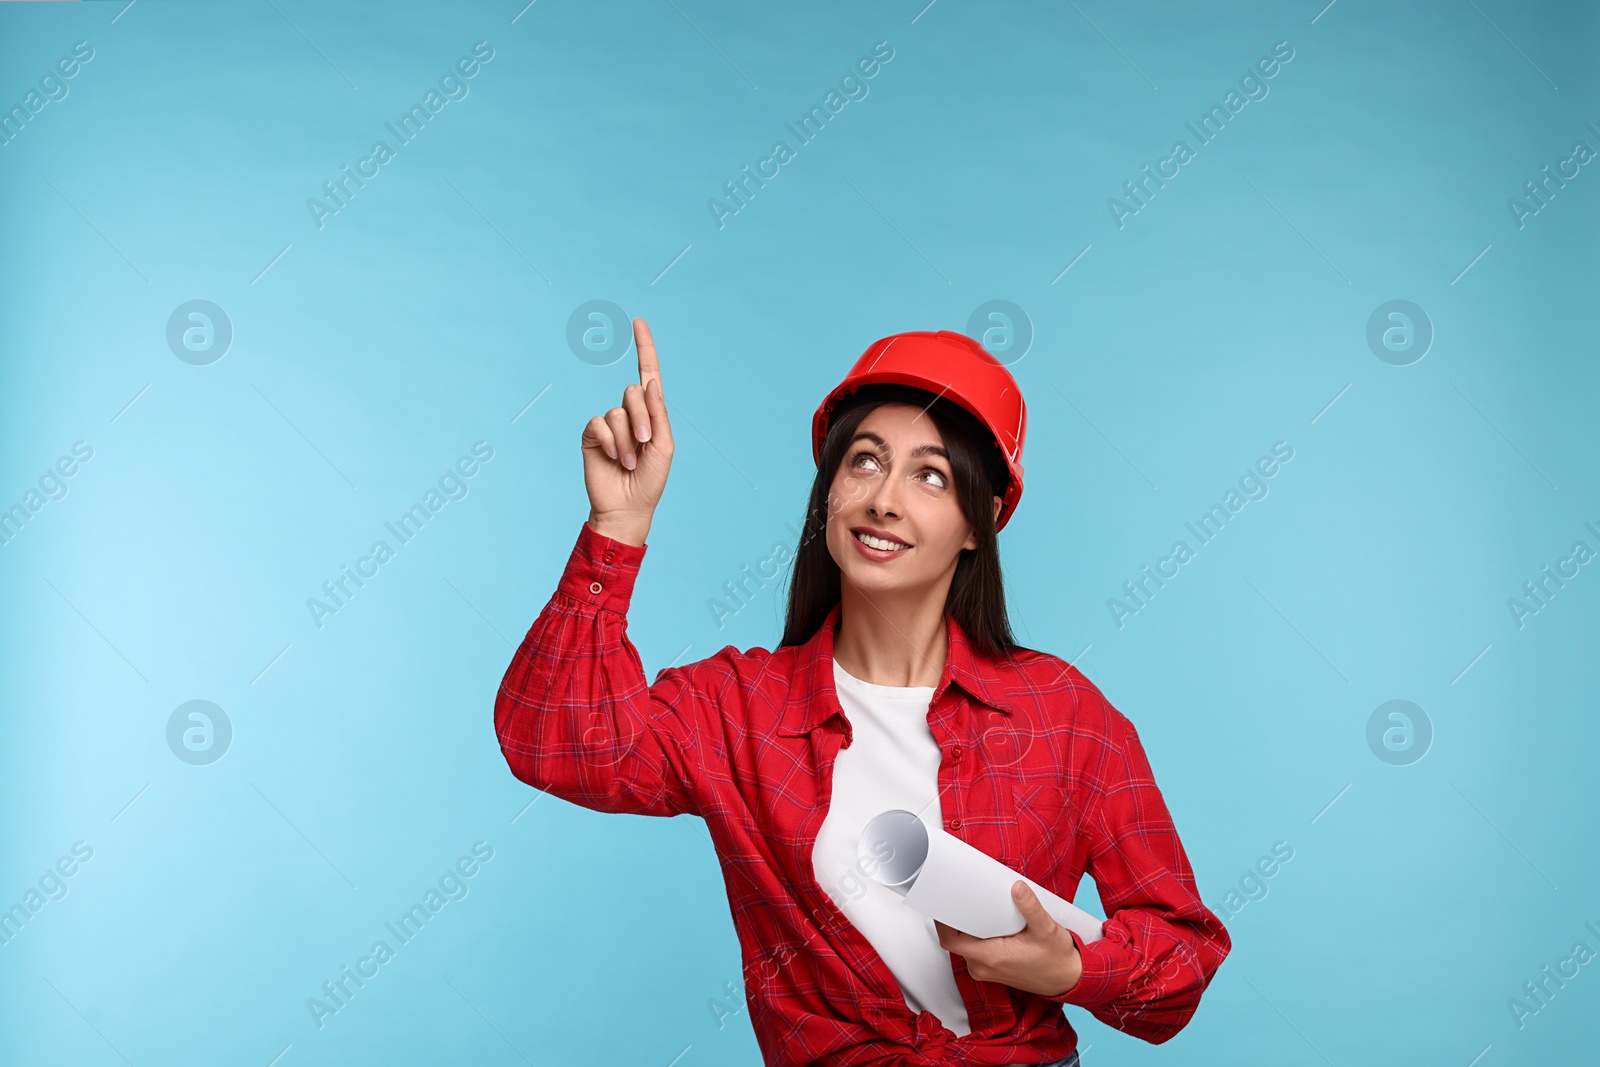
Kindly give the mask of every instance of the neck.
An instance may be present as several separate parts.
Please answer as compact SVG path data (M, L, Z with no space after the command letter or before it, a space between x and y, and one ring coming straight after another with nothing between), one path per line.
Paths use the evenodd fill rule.
M948 636L944 605L948 587L930 590L928 596L887 598L870 596L846 582L841 591L841 612L834 638L833 656L848 674L869 683L888 686L936 686L942 676L948 649Z

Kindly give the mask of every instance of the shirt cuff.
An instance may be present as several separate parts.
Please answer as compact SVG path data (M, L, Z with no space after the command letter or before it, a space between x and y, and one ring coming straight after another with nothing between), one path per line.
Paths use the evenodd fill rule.
M647 546L627 544L599 533L585 519L556 589L583 605L610 610L625 615L629 607L634 586Z
M1116 996L1122 983L1112 971L1109 940L1103 938L1091 943L1085 943L1077 933L1068 929L1069 934L1078 950L1083 964L1083 970L1076 984L1065 993L1045 998L1054 1002L1069 1003L1088 1009L1107 1003Z

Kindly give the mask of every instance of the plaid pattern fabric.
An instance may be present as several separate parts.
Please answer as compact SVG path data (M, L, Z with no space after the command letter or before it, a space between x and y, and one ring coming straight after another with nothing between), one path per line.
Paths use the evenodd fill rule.
M741 952L750 1020L768 1067L941 1062L945 1057L979 1067L1014 1063L1018 1047L1034 1049L1049 1062L1069 1055L1078 1040L1060 1005L1075 1004L1110 1026L1151 1043L1166 1042L1185 1026L1232 944L1225 928L1198 897L1192 870L1133 725L1080 672L1053 655L1029 651L1009 665L982 658L950 615L946 664L930 703L929 724L945 755L937 778L946 830L1070 900L1085 872L1094 877L1107 918L1103 940L1078 946L1085 966L1080 981L1064 995L1044 996L970 978L960 955L950 957L973 1032L958 1037L929 1012L912 1013L887 966L813 878L810 852L830 799L833 759L852 734L833 688L832 650L839 605L807 643L777 650L724 648L703 660L660 670L650 684L626 631L626 613L646 548L604 537L585 522L555 591L514 655L497 696L494 721L501 749L516 778L577 805L602 812L703 817L719 856Z

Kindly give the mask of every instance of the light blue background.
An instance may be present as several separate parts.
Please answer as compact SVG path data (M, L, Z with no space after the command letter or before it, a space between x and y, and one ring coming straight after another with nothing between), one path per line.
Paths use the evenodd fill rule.
M1589 164L1519 229L1506 202L1581 140L1599 150L1595 8L1578 4L970 4L481 4L117 3L0 6L0 103L9 108L79 39L96 54L0 154L0 506L10 507L79 439L95 454L0 553L5 620L0 906L10 906L79 839L95 854L0 953L0 1061L31 1064L758 1063L717 859L699 820L604 817L537 794L511 777L492 734L492 700L514 646L550 595L587 510L577 438L635 376L632 351L580 359L566 343L568 318L584 301L608 299L653 325L679 448L629 618L647 673L733 644L773 646L784 602L776 583L719 630L707 603L798 525L812 472L808 436L812 408L870 341L901 329L962 329L986 300L1012 300L1036 333L1027 354L1004 349L1030 403L1026 496L1001 541L1019 639L1075 661L1139 729L1209 905L1282 840L1295 854L1227 924L1235 944L1189 1027L1167 1046L1146 1046L1069 1007L1090 1067L1113 1063L1542 1064L1593 1058L1600 965L1590 964L1520 1028L1506 1002L1600 928L1594 697L1600 565L1590 564L1519 629L1506 602L1581 539L1600 551L1596 417L1597 165ZM478 840L495 850L469 887L319 1031L305 1005ZM495 58L321 230L305 204L480 39ZM495 458L320 630L305 604L480 439ZM1280 439L1295 458L1121 629L1106 604ZM1281 40L1295 57L1123 228L1106 205ZM167 348L167 317L192 298L222 305L236 334L224 359L193 367ZM1393 367L1366 345L1367 318L1393 298L1419 303L1437 334L1421 361ZM224 759L191 767L167 748L167 718L193 698L220 704L235 730ZM1393 767L1368 748L1367 719L1392 698L1419 704L1435 732L1424 759ZM881 40L895 55L810 145L785 130ZM706 202L782 138L797 156L719 230Z

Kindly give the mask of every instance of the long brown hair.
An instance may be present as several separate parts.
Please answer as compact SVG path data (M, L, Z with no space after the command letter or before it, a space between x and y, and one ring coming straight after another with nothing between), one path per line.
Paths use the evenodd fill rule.
M954 616L977 650L991 658L1008 659L1014 651L1029 651L1014 640L1009 622L991 498L1003 495L1009 476L993 436L974 416L949 400L912 386L876 384L865 386L841 401L831 419L811 492L789 586L786 627L778 648L804 643L812 637L841 597L841 570L828 549L825 532L830 487L860 423L875 408L886 402L902 402L922 408L931 418L949 453L956 498L977 539L975 549L962 549L946 599L945 612Z

